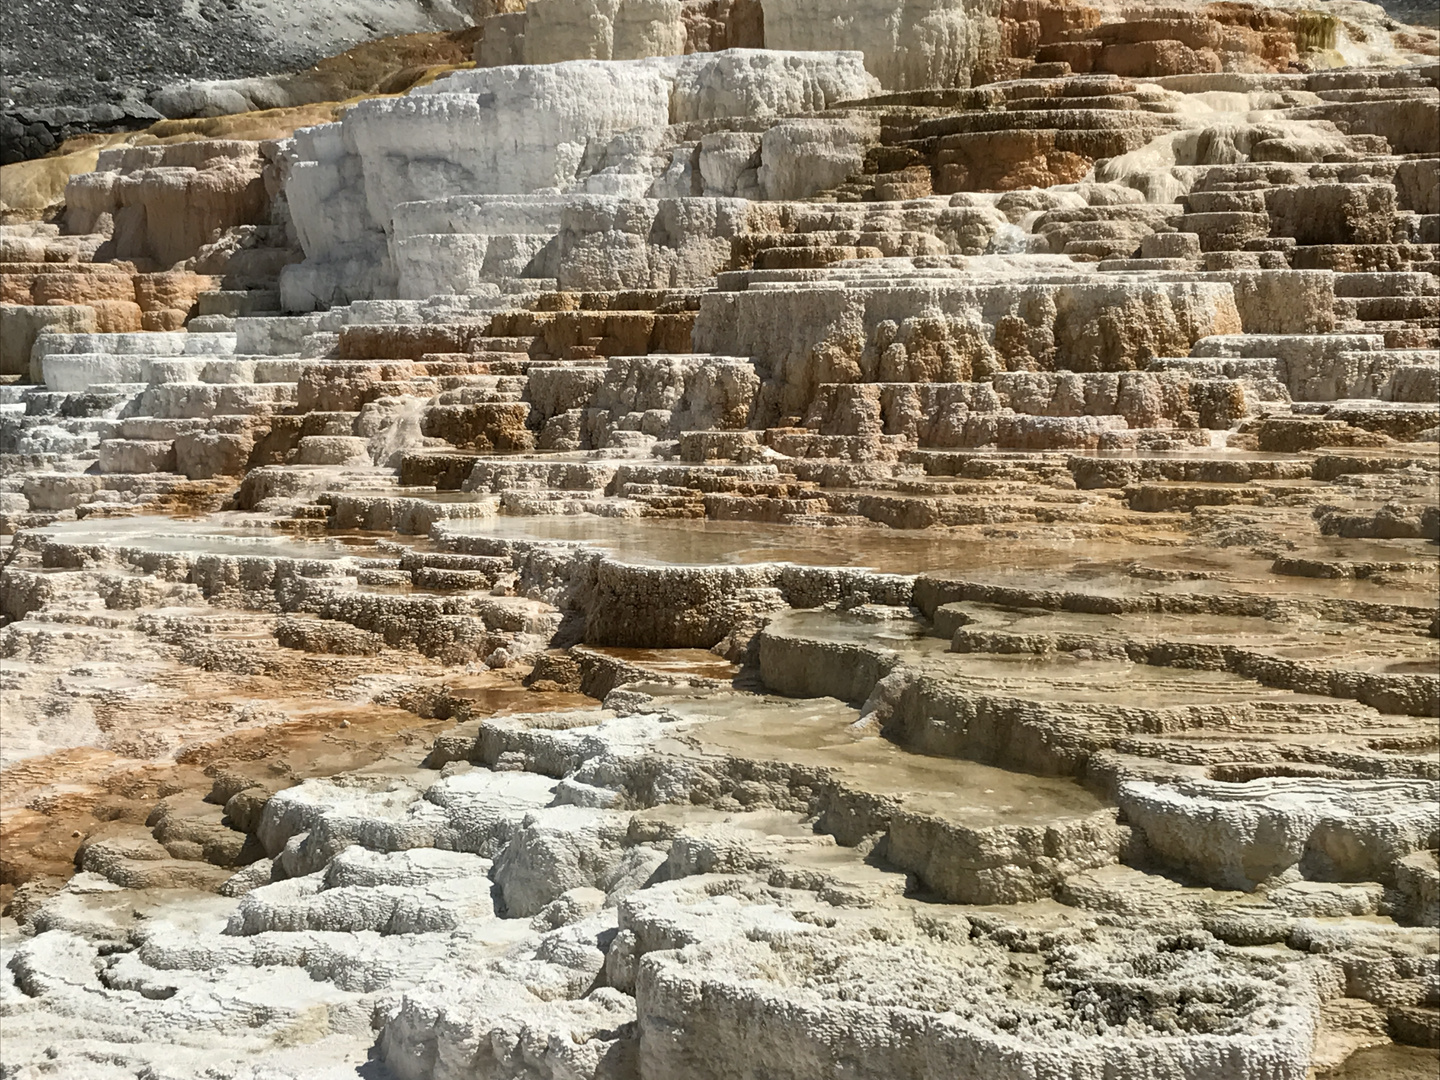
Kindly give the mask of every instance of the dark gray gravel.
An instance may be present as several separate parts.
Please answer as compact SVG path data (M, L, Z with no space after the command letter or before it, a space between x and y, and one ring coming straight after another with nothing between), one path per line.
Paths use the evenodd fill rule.
M89 105L143 96L164 84L186 78L226 78L262 74L311 65L319 57L307 54L304 47L266 42L256 31L253 17L233 0L114 0L15 0L0 7L0 67L16 105Z
M188 79L223 79L297 71L365 39L365 33L353 38L270 40L253 11L256 0L6 0L0 4L0 164L47 154L65 137L87 131L134 130L161 118L144 103L161 86ZM267 0L282 9L308 0Z

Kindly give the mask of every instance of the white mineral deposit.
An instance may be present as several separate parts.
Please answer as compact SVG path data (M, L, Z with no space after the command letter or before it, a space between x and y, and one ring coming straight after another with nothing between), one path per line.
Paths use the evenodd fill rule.
M1433 0L1136 0L513 0L121 5L85 29L52 0L23 0L0 96L0 1047L3 1080L1435 1080L1440 1059L1440 16ZM109 68L56 42L82 39L117 54Z

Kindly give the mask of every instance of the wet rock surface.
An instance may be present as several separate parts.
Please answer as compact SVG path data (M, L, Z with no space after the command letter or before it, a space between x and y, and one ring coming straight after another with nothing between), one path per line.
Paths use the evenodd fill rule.
M237 115L229 136L108 147L70 177L48 218L0 225L0 900L0 1062L7 1077L508 1078L1078 1077L1303 1080L1431 1076L1440 980L1440 461L1439 70L1432 36L1359 4L1150 12L928 4L898 30L883 5L807 23L790 4L479 4L473 69L415 75L283 140L237 135L278 83L208 79L181 96Z

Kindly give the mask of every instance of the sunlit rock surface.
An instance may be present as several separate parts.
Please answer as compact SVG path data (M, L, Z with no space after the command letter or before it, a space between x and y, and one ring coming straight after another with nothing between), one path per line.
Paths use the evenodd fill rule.
M63 216L0 226L4 382L0 384L1 1060L4 1076L646 1080L964 1077L1285 1080L1434 1076L1440 999L1440 508L1440 74L1434 34L1360 3L1123 11L1105 6L534 0L477 4L476 67L365 101L286 140L212 139L110 150L69 182Z

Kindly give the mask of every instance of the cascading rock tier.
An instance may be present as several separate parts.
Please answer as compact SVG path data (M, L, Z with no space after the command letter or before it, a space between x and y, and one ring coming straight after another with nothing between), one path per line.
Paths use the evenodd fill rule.
M414 75L278 139L188 138L111 146L68 180L63 210L0 225L0 901L0 1071L7 1077L472 1080L781 1080L966 1077L1042 1080L1340 1080L1433 1077L1440 1045L1440 461L1440 75L1435 35L1364 4L1097 6L537 0L476 6L475 65ZM214 83L185 89L198 102L271 91Z

